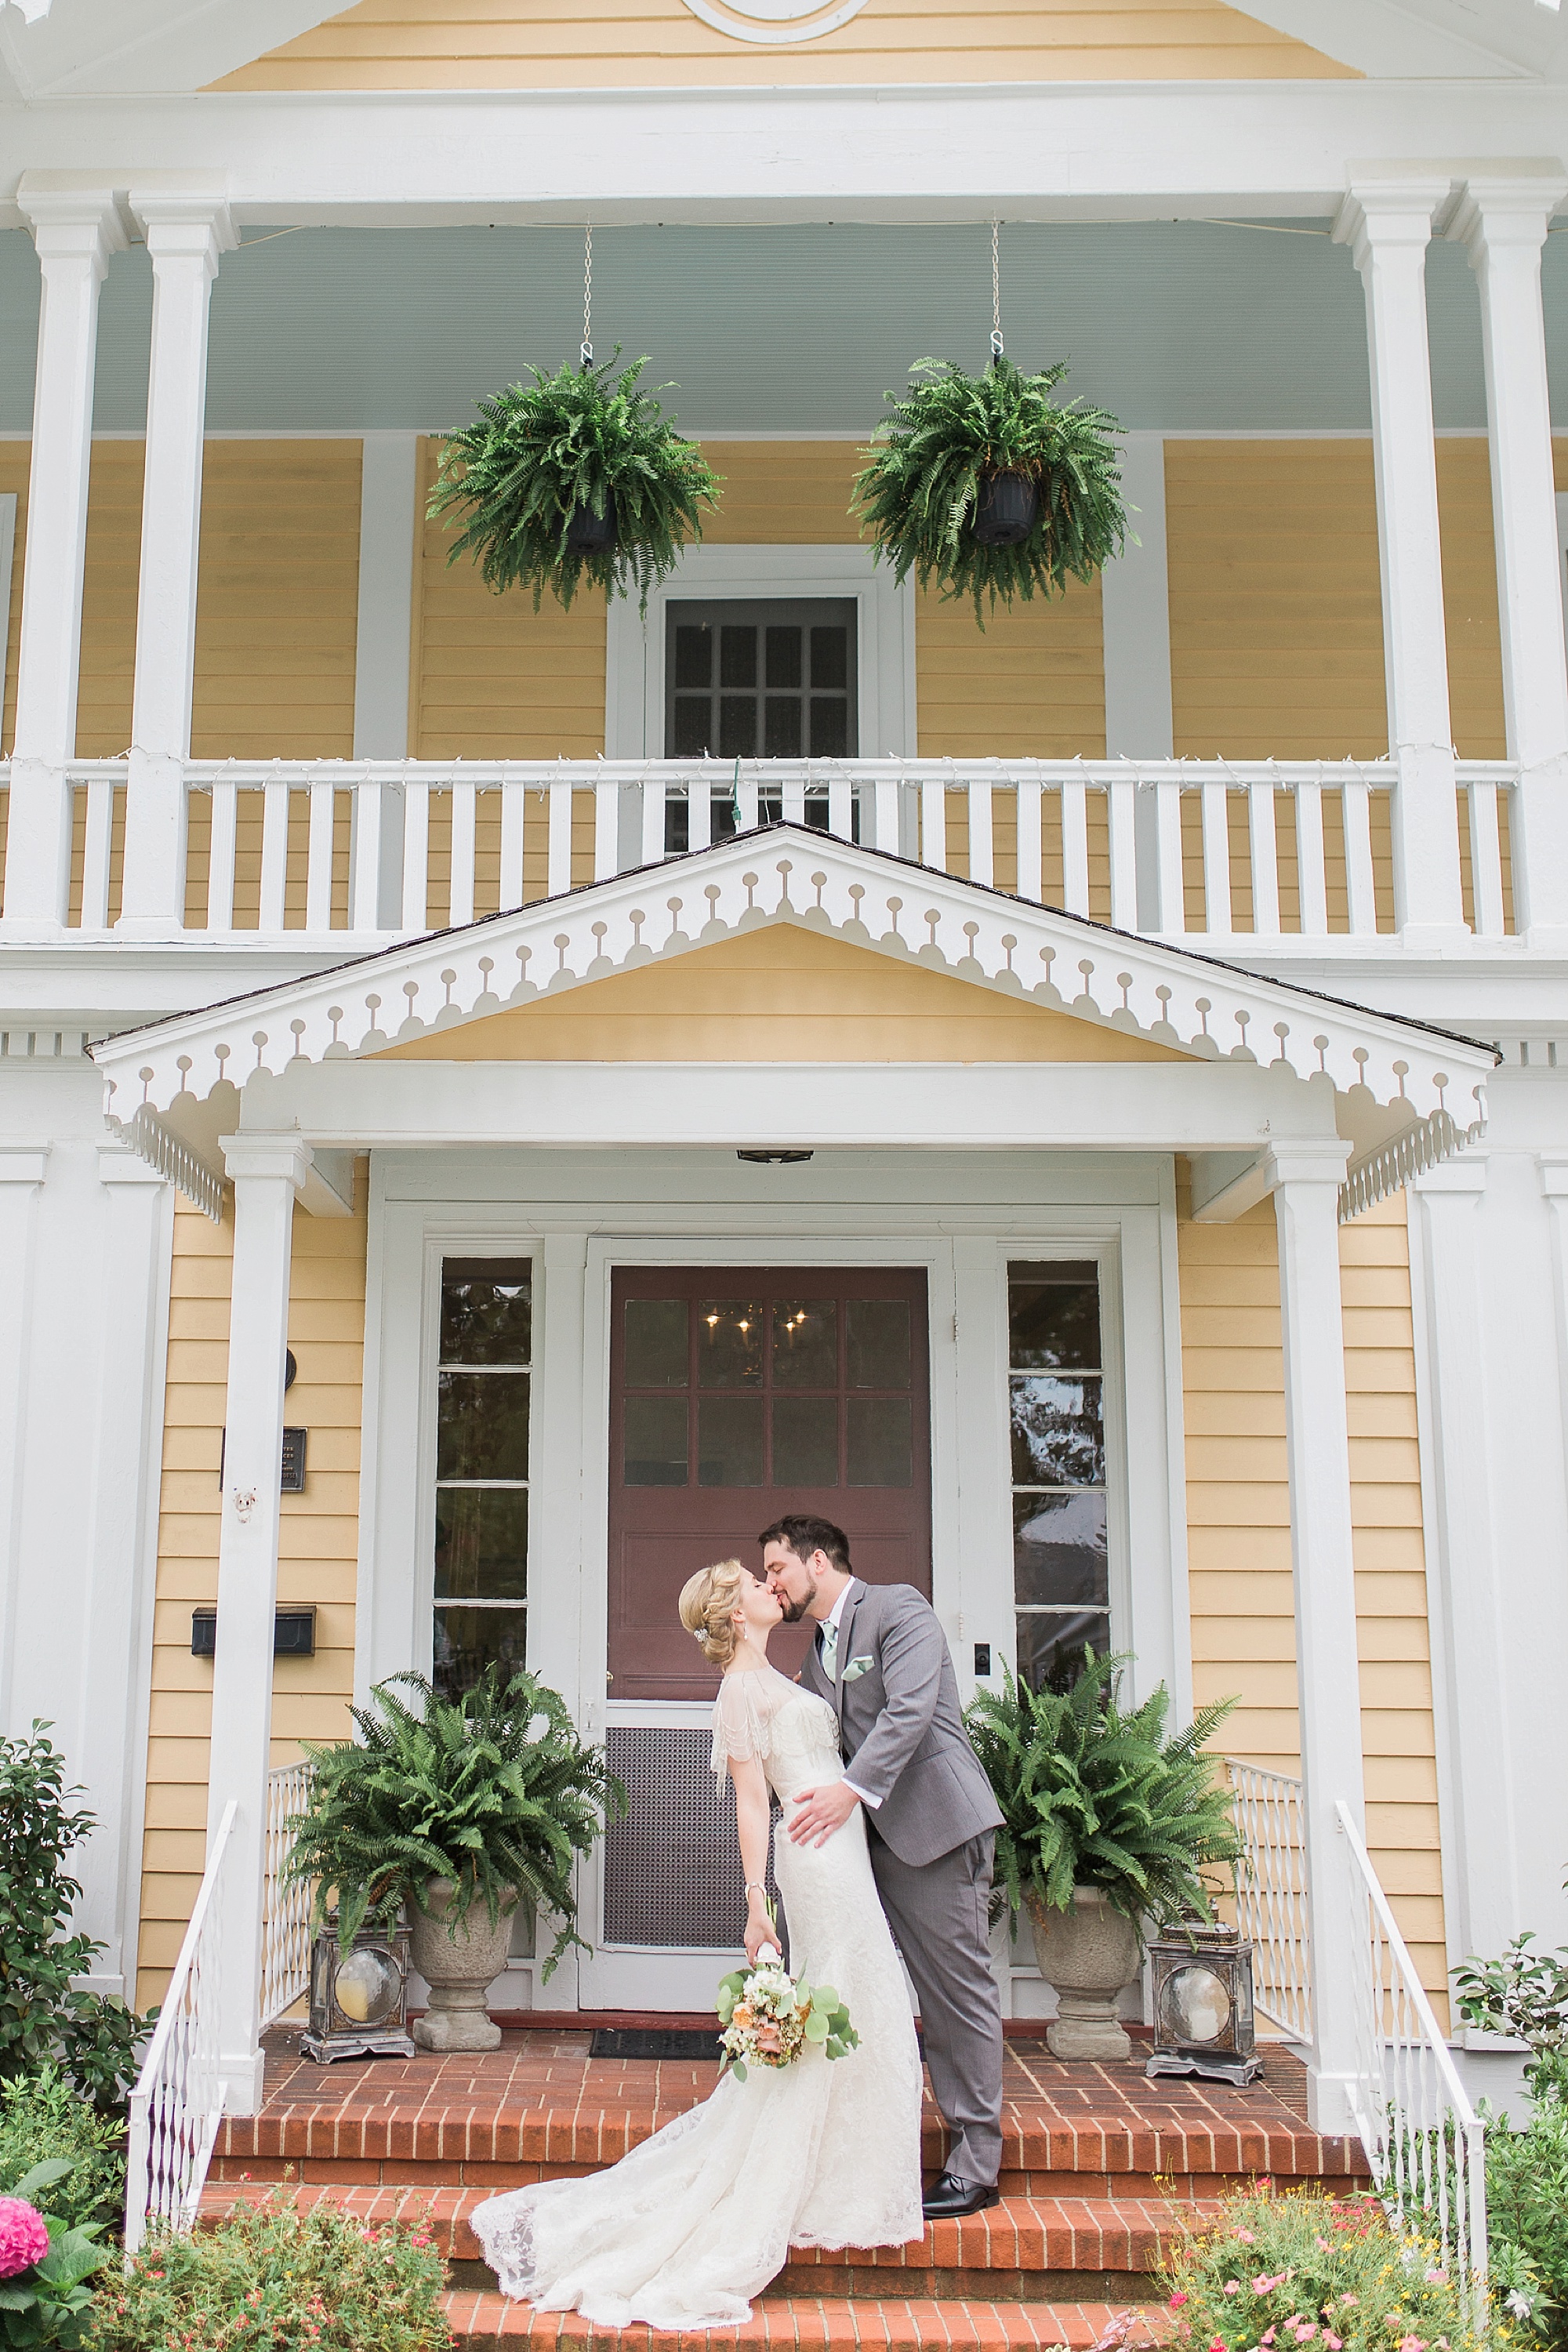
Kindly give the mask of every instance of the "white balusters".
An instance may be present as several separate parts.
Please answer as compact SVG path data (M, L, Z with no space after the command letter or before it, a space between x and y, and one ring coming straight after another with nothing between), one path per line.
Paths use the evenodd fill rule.
M453 781L450 790L450 873L447 922L453 926L467 924L474 919L477 814L477 784L459 776Z
M1352 937L1370 937L1377 932L1374 877L1370 820L1370 791L1363 774L1346 775L1341 786L1346 879L1348 930Z
M318 933L331 929L331 911L336 790L332 781L312 782L309 787L309 819L305 923L308 932Z
M574 786L570 775L563 777L552 777L547 788L548 812L547 895L553 898L566 894L572 887L572 842L574 806Z
M921 863L935 870L947 871L946 814L945 806L946 783L945 777L922 781L921 791Z
M1042 788L1037 778L1020 778L1016 784L1016 890L1020 897L1037 904L1042 898Z
M1247 783L1253 910L1253 932L1259 936L1278 936L1280 929L1274 782L1271 777Z
M524 903L524 861L527 786L517 778L506 777L500 787L500 839L498 911L519 910Z
M374 778L362 781L354 790L353 823L351 828L351 866L349 893L349 928L355 932L374 932L381 929L381 886L385 787Z
M900 848L900 782L896 776L878 775L875 784L873 845L879 850L897 855Z
M1085 915L1089 913L1089 898L1086 785L1077 774L1066 776L1060 788L1063 879L1063 907L1067 911Z
M1300 929L1304 936L1325 937L1328 928L1321 784L1315 780L1298 782L1294 793L1296 826Z
M741 767L734 787L736 801L739 811L738 830L743 832L755 829L759 822L759 785L756 769L753 764L751 768Z
M262 788L263 814L258 927L263 933L279 933L285 929L286 916L288 848L290 790L288 779L268 775Z
M692 850L707 847L711 843L712 792L708 776L704 773L699 778L693 778L687 785L688 816L688 847Z
M1212 936L1228 936L1234 928L1231 886L1228 789L1226 778L1205 778L1201 786L1200 796L1205 893L1205 929Z
M840 769L836 768L830 772L828 785L828 829L834 835L846 840L853 838L854 814L854 787L848 774Z
M1504 912L1499 814L1499 786L1494 782L1471 780L1467 788L1473 908L1473 929L1477 938L1496 940L1504 936Z
M1117 928L1131 931L1138 928L1136 830L1136 780L1134 772L1113 775L1107 787L1110 866L1110 921Z
M233 929L236 861L237 838L238 786L232 777L215 778L211 787L211 812L205 929L223 934Z
M1152 785L1154 833L1153 877L1155 897L1153 929L1161 934L1179 936L1186 930L1181 797L1180 782L1176 778L1159 776Z
M429 927L426 918L430 786L426 782L411 782L405 787L404 846L402 908L402 929L408 933L424 933Z
M647 866L658 864L665 856L667 785L663 775L650 771L642 781L642 814L641 865Z
M85 787L86 803L80 925L84 930L107 929L115 785L111 779L94 775Z
M595 879L599 880L613 878L619 869L619 824L620 787L618 782L596 781L595 786Z
M784 822L804 827L806 821L805 794L805 778L804 771L792 768L784 772L782 788L782 812Z
M993 823L993 784L989 778L971 779L967 791L969 834L969 874L972 880L990 887L994 877Z

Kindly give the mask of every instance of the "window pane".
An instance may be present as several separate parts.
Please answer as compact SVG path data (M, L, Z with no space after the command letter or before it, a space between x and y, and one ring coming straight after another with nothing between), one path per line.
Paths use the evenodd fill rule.
M844 757L847 755L847 704L842 698L824 698L813 696L811 702L810 749L812 757Z
M1014 1369L1099 1369L1100 1341L1097 1282L1090 1280L1039 1282L1012 1280L1009 1288L1010 1359Z
M666 797L664 814L664 848L667 855L684 853L689 845L689 810L687 799L672 791Z
M707 696L678 696L674 698L671 756L679 758L702 758L710 752L712 735L710 698Z
M499 1664L507 1677L522 1671L525 1664L526 1613L523 1610L496 1609L482 1610L447 1607L436 1609L432 1682L439 1696L453 1700L476 1685L492 1662Z
M765 630L765 683L768 688L799 689L803 684L803 631L799 626L775 625Z
M762 1486L763 1480L763 1400L761 1394L703 1395L699 1403L699 1485L707 1487Z
M701 625L678 625L675 630L675 684L677 688L707 688L711 683L712 632Z
M624 1381L628 1388L685 1387L688 1381L689 1339L689 1303L679 1299L632 1299L626 1300L625 1319Z
M1108 1607L1109 1596L1105 1494L1087 1491L1065 1495L1015 1494L1014 1499L1014 1546L1016 1601L1021 1604L1088 1604Z
M850 1388L908 1389L911 1372L910 1307L907 1299L850 1299L847 1305L847 1383Z
M1015 1485L1085 1486L1102 1485L1105 1477L1100 1380L1042 1375L1015 1376L1010 1382L1013 1477Z
M668 1486L688 1484L688 1407L685 1396L627 1396L625 1401L624 1482L627 1486Z
M1050 1611L1036 1614L1020 1612L1016 1619L1018 1676L1037 1690L1048 1682L1058 1686L1072 1680L1081 1670L1086 1645L1098 1654L1104 1655L1110 1650L1109 1614L1099 1611Z
M757 630L754 625L726 625L721 628L721 684L723 688L753 688L757 683Z
M814 689L847 689L848 685L847 655L848 632L843 626L820 625L811 628L811 684Z
M756 701L754 697L724 695L720 699L720 755L723 757L753 757L756 751Z
M727 789L712 795L710 812L710 841L715 843L732 836L738 828L734 801L731 791Z
M765 705L764 755L771 757L799 757L802 753L802 709L799 699L774 695L768 698Z
M908 1397L884 1399L851 1397L847 1404L847 1485L854 1486L909 1486L912 1482L911 1402Z
M838 1427L837 1397L774 1396L773 1411L773 1486L836 1486L838 1483Z
M717 1299L701 1301L699 1307L699 1381L702 1389L730 1389L762 1385L764 1313L761 1302Z
M772 1318L773 1381L775 1386L795 1389L832 1389L837 1386L838 1371L837 1305L833 1299L808 1301L774 1301Z
M443 1265L440 1359L443 1362L479 1364L506 1363L526 1366L531 1362L531 1268L524 1263L447 1260Z
M527 1543L528 1496L525 1489L441 1488L437 1493L435 1565L436 1598L524 1599L527 1592Z
M443 1370L439 1375L437 1475L438 1479L494 1478L526 1479L529 1474L529 1423L530 1377L525 1373L467 1374Z

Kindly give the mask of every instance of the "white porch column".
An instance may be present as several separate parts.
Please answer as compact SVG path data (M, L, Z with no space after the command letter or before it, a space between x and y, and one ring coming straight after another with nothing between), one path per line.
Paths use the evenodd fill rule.
M1269 1162L1278 1230L1301 1762L1313 1950L1314 2040L1309 2061L1309 2104L1314 2127L1336 2135L1351 2128L1347 2086L1353 2061L1353 1982L1366 1933L1352 1903L1343 1840L1335 1827L1335 1801L1345 1800L1359 1824L1363 1816L1361 1718L1338 1232L1338 1200L1350 1147L1334 1139L1274 1144Z
M408 756L412 596L416 530L417 436L411 431L376 431L363 436L356 640L353 755L356 761L403 761ZM396 927L400 906L404 793L402 785L372 780L354 793L350 928L357 932Z
M210 290L221 254L237 242L225 200L212 189L145 187L132 189L132 207L144 227L154 275L132 719L120 931L134 938L168 939L184 926L186 821L184 767L190 739Z
M0 1146L0 1733L18 1733L32 1717L24 1695L14 1688L17 1585L21 1570L22 1482L26 1423L27 1382L37 1196L44 1183L51 1147L47 1143Z
M262 2090L258 2017L280 1499L280 1456L293 1210L311 1161L310 1147L296 1134L239 1136L224 1139L225 1165L234 1183L235 1226L208 1794L208 1849L228 1801L238 1806L224 1893L221 2055L229 2113L256 2113Z
M1568 180L1499 175L1472 175L1450 234L1464 242L1479 282L1508 749L1522 773L1512 804L1516 925L1532 946L1568 947L1568 683L1541 278L1541 256L1552 214L1568 193Z
M1447 671L1424 265L1435 212L1451 193L1447 178L1392 178L1353 182L1334 226L1335 238L1350 244L1363 283L1366 304L1379 532L1390 755L1397 768L1392 815L1395 916L1405 944L1426 948L1465 939Z
M5 936L10 940L45 940L58 935L68 915L72 804L67 765L75 751L81 612L99 296L110 253L125 248L125 234L110 188L66 189L37 184L48 175L26 173L19 184L18 206L32 225L42 281L29 479L24 588L17 662L16 728L5 869Z

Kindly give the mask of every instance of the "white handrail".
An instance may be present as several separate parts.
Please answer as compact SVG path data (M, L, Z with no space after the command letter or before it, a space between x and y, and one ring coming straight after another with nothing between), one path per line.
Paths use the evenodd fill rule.
M188 2229L194 2220L214 2147L225 2101L219 2042L225 1865L237 1808L232 1799L225 1809L151 2044L131 2096L124 2243L128 2258L141 2246L150 2220L174 2230Z
M1224 1759L1231 1788L1233 1818L1243 1846L1242 1865L1237 1876L1237 1930L1253 1944L1254 2007L1295 2042L1309 2043L1312 2034L1311 1949L1301 1780L1228 1757Z
M1405 2231L1435 2238L1459 2276L1482 2286L1489 2267L1484 2135L1349 1808L1342 1799L1335 1808L1355 1902L1367 1924L1363 1965L1357 1968L1356 2073L1351 2086L1352 2111L1376 2188L1389 2216Z
M268 1775L264 1874L259 2023L262 2030L278 2021L309 1990L310 1971L312 1890L310 1882L289 1876L288 1867L295 1839L295 1823L307 1801L311 1769L307 1762L274 1769Z

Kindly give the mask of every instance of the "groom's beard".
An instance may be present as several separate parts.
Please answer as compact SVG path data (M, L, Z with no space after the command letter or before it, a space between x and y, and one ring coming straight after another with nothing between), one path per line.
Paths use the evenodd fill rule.
M802 1622L808 1614L817 1596L817 1588L814 1585L806 1596L798 1601L790 1600L781 1594L784 1609L784 1622L794 1624Z

